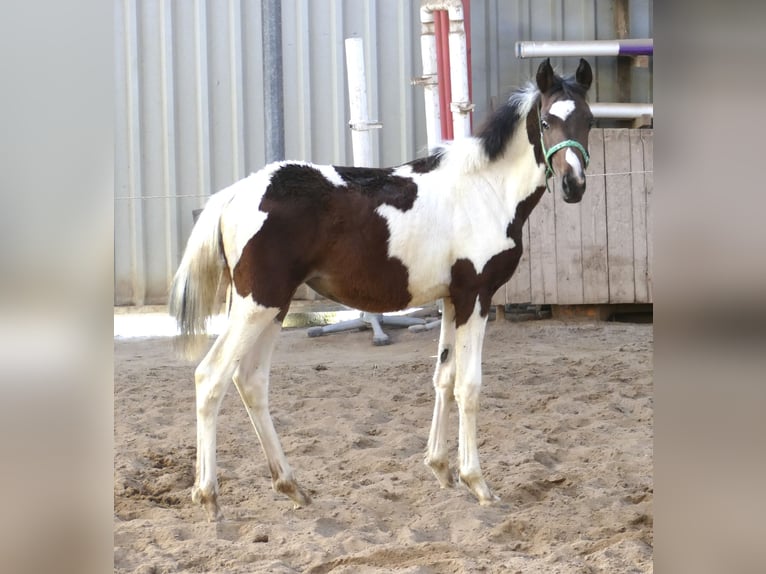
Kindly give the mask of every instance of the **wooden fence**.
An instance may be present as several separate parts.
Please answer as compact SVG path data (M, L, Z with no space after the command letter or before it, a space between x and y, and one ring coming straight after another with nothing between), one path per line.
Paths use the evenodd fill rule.
M591 304L651 303L653 258L652 241L653 129L593 129L590 136L589 149L591 155L586 192L580 204L565 204L556 188L551 195L546 193L531 215L524 229L524 254L512 279L497 291L492 304L524 303L566 305Z

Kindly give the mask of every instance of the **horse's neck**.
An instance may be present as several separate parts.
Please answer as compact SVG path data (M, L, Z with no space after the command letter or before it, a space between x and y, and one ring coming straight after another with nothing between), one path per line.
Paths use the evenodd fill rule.
M531 197L539 187L545 185L545 166L537 163L533 146L529 140L525 126L526 122L522 121L507 146L504 154L489 165L488 169L495 173L499 188L498 192L502 195L506 208L511 212L515 212L518 206L523 203L528 204Z

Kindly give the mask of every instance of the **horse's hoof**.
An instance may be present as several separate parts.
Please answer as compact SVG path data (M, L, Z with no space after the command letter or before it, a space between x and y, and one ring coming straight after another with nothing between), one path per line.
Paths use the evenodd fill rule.
M479 504L482 506L490 506L500 501L500 497L490 492L490 498L488 499L479 499Z
M485 506L489 506L501 499L493 493L491 491L482 475L474 476L465 476L461 474L459 477L460 483L466 486L477 499L480 505Z
M217 503L217 493L206 493L199 487L195 486L192 490L192 501L200 505L205 509L207 516L208 522L216 522L223 519L223 515Z
M291 479L292 480L278 480L274 482L273 487L275 491L286 495L293 501L295 509L307 506L311 503L311 499L309 495L305 493L295 480Z
M424 462L430 469L439 482L441 488L452 488L454 485L454 479L448 463L447 461L436 461L426 458Z

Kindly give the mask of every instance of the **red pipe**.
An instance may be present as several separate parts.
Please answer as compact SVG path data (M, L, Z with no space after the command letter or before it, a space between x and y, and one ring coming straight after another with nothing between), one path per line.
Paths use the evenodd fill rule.
M439 83L440 114L442 138L444 140L452 140L454 136L450 107L451 97L451 81L449 51L449 20L447 11L439 10L434 13L436 42L437 46L437 64Z
M442 136L443 140L454 140L454 131L450 106L452 100L451 87L451 74L449 52L449 16L446 10L434 11L434 16L437 56L437 66L439 85L440 119ZM472 82L470 16L470 0L462 0L464 20L466 34L467 72L469 82L469 100L472 100ZM471 113L470 119L473 126L473 117Z

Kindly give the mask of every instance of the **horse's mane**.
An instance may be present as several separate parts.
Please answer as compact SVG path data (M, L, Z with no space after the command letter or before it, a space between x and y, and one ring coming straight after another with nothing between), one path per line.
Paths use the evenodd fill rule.
M474 137L445 142L433 149L428 157L408 162L414 171L428 171L437 167L451 156L459 166L458 170L463 173L469 173L501 157L518 127L525 125L525 119L540 99L540 92L535 82L529 82L525 85L513 91L505 104L494 110L477 131ZM575 81L574 76L568 77L555 76L550 92L551 96L560 91L564 97L570 98L575 96L586 97L586 90Z

